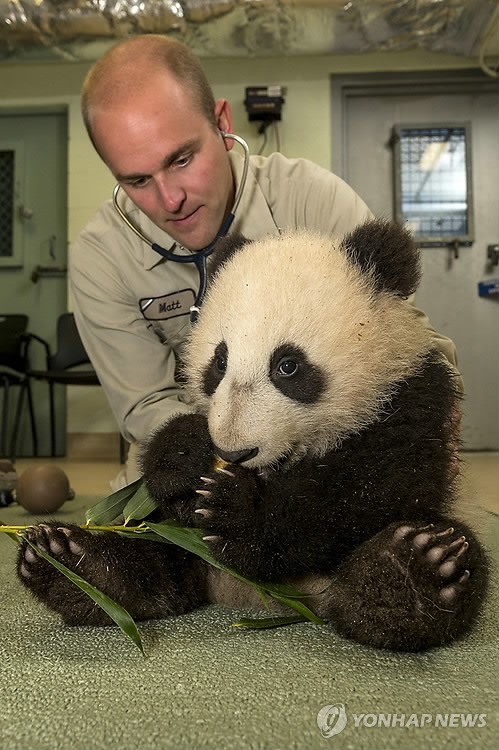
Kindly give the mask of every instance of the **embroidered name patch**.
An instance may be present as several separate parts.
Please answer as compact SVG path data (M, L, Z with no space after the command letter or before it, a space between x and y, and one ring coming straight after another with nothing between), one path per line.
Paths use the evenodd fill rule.
M191 289L184 289L164 296L152 298L144 298L139 300L139 304L142 315L148 320L164 320L189 314L191 306L195 303L195 292Z

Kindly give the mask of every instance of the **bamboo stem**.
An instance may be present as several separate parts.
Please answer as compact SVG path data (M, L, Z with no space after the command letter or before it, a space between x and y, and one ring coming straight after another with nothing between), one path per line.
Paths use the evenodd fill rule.
M137 526L120 525L114 526L102 526L87 524L85 524L78 527L85 530L106 531L116 532L125 531L135 533L139 533L147 530L144 524ZM0 532L21 534L29 528L38 524L20 525L5 525L0 523Z

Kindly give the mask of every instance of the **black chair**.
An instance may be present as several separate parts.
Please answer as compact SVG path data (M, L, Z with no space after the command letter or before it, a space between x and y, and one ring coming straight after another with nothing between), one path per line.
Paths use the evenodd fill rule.
M56 456L56 442L54 385L59 384L77 386L85 386L100 385L97 375L90 362L77 328L73 313L68 312L61 314L57 321L56 338L56 350L53 355L47 341L34 334L30 334L30 338L41 343L45 350L46 364L46 370L29 370L28 375L34 379L47 382L49 387L50 432L51 442L51 455ZM123 464L125 460L125 440L120 435L120 460ZM90 365L84 369L75 369L82 365Z
M38 456L38 439L33 404L33 400L29 372L30 367L28 355L28 349L31 336L28 332L28 316L23 314L0 314L0 385L3 391L0 439L0 456L8 455L15 462L23 408L26 395L27 400L31 432L32 446L34 456ZM11 440L9 442L10 399L12 387L19 387L19 391L15 413Z

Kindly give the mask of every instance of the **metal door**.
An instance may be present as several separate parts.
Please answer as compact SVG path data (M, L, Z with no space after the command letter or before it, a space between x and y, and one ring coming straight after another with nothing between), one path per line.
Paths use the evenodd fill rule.
M26 313L29 317L29 330L46 339L54 348L56 321L59 315L67 309L67 126L65 113L11 114L0 112L0 185L2 209L0 215L0 313ZM40 455L50 455L47 387L44 383L34 383L35 412L39 435ZM65 394L63 388L57 388L57 417L59 445L64 445L65 423ZM24 422L17 455L28 455L30 450L29 430ZM44 359L42 347L34 345L32 349L34 367L44 367Z
M499 245L499 99L497 86L474 73L443 81L439 73L426 82L414 74L384 81L383 77L355 81L353 77L333 85L333 102L338 108L334 120L333 152L337 155L333 167L364 199L376 215L393 218L392 127L401 123L441 124L449 122L471 121L472 184L474 200L475 239L471 247L460 247L457 258L453 248L428 247L422 248L423 280L416 296L416 304L428 314L434 328L453 339L458 349L459 367L465 382L465 399L463 405L463 448L470 450L498 450L499 443L499 296L479 297L478 282L499 278L499 265L494 265L494 254L488 259L488 246Z

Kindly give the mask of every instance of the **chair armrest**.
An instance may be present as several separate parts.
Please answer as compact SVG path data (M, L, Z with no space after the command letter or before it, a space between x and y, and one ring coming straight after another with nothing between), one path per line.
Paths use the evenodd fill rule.
M26 373L20 371L10 367L6 365L0 365L0 380L5 381L5 379L9 380L9 378L13 378L18 381L23 381L26 377Z
M48 370L51 357L51 351L49 343L43 338L33 333L29 332L24 334L22 338L25 343L24 355L27 356L31 342L35 341L41 344L45 352L46 364Z

